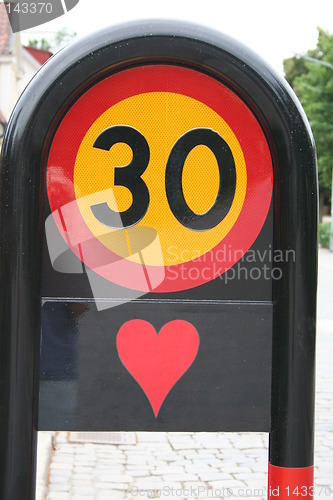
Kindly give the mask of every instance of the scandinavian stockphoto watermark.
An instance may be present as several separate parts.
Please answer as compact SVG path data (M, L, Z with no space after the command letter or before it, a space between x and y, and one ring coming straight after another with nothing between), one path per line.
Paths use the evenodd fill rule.
M15 33L31 28L44 24L65 14L76 6L79 2L79 0L47 0L43 1L33 0L9 0L4 2L12 30Z
M266 280L280 280L283 275L281 264L295 261L296 256L295 251L291 249L284 251L278 249L274 249L270 243L266 249L258 250L250 249L244 255L244 251L228 245L221 246L218 250L210 251L201 256L199 251L184 249L179 250L177 246L171 246L167 249L168 257L168 262L172 265L179 261L184 262L191 260L194 263L202 265L190 267L185 265L175 266L171 270L168 277L171 281L180 279L184 280L195 281L201 277L206 280L210 280L217 276L227 284L230 281L243 279L257 281L261 279ZM226 262L237 262L237 264L231 267L226 266Z
M270 244L264 249L250 249L246 252L230 245L222 245L205 253L194 248L171 245L163 252L157 232L147 227L136 229L132 245L128 245L128 230L113 231L108 228L101 227L101 232L94 235L88 231L78 232L75 225L80 216L76 202L72 202L53 212L45 221L46 238L52 267L58 272L70 274L86 274L98 309L102 310L138 299L149 292L154 292L164 282L182 281L187 283L186 288L191 288L197 284L218 279L227 285L231 281L238 281L278 280L282 279L284 265L296 260L295 250L283 251L276 249ZM110 242L111 248L95 244L101 241ZM151 265L150 259L153 254L155 266ZM135 287L127 286L136 280Z

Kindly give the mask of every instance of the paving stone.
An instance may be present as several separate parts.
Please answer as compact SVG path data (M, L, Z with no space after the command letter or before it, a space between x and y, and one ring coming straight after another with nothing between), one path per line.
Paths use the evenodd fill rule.
M251 464L251 467L242 466L234 463L226 465L222 462L221 461L220 470L223 472L231 474L238 473L246 473L250 475L254 472L253 469L253 464ZM259 471L268 469L267 468L267 462L264 467L261 470L259 467Z
M259 495L254 496L250 496L246 495L246 500L267 500L267 496L266 495L262 496L257 496Z
M106 458L100 459L99 458L98 463L100 466L102 465L110 467L118 466L117 467L121 466L125 466L125 465L127 461L126 457L122 458L111 457L108 459L104 459Z
M130 483L133 481L133 477L128 475L122 474L114 474L112 475L102 475L98 476L98 480L103 482L116 483Z
M210 472L212 471L207 471L205 470L198 474L200 479L203 481L207 482L223 480L229 480L233 479L232 475L230 474L216 471Z
M140 477L147 477L145 476L152 474L153 476L153 471L147 470L129 470L130 473L133 478Z
M71 500L71 498L69 494L67 493L60 493L52 492L47 495L47 500Z
M256 481L256 480L263 481L265 480L265 471L261 472L263 473L244 473L242 472L233 474L234 477L239 480L244 481L246 482L247 480Z
M71 484L70 483L62 482L60 483L50 483L48 486L48 491L53 493L56 492L69 493L71 488Z
M164 480L167 482L169 481L176 482L180 482L182 483L186 481L194 481L198 480L198 475L192 473L188 473L184 472L185 473L172 474L164 476Z
M65 463L70 465L74 463L74 454L71 456L65 456L59 453L59 454L56 455L52 457L52 464L59 463L65 464Z
M129 487L128 483L112 483L96 480L94 483L96 491L102 490L103 491L112 491L117 490L126 491L130 488Z
M95 490L94 486L89 486L85 485L83 486L77 485L73 485L72 488L72 492L77 495L79 494L89 496L87 495L94 496L95 492Z
M71 476L70 472L68 475L60 474L62 475L51 475L49 479L50 484L66 484Z
M174 451L171 450L167 452L155 451L151 454L159 461L164 461L171 462L175 461L175 457L178 455L175 455ZM151 457L150 455L150 459L151 461Z
M246 484L245 482L234 479L228 479L230 480L225 480L209 481L208 484L211 489L214 490L226 488L229 488L233 493L234 494L237 489L242 489L246 488Z
M57 462L53 461L50 465L50 470L54 471L54 472L62 470L71 470L71 465L70 465L66 462L61 461Z
M95 495L79 493L80 494L72 494L70 498L72 499L70 500L95 500Z
M184 458L187 460L194 459L198 457L198 453L197 455L198 450L190 449L186 450L178 450L177 452L177 456L178 454L179 458L183 457Z
M182 459L171 461L169 463L170 466L180 466L185 468L188 466L194 466L193 460L189 459L182 458ZM175 458L175 455L174 456Z
M159 476L174 474L184 474L185 472L184 468L179 466L171 466L164 465L166 466L157 466L155 470L153 471L153 475L161 475Z
M205 464L200 465L194 464L185 464L185 466L184 467L186 472L191 473L197 474L200 476L201 473L206 472L212 472L212 468L209 465Z
M97 470L99 473L108 475L113 474L117 474L117 475L126 473L128 469L124 467L112 467L104 465L97 464L96 468L94 469L95 473Z
M133 490L133 488L139 490L144 490L161 489L167 484L159 478L157 477L145 476L147 477L138 478L134 481L136 482L131 485Z
M146 432L142 431L136 433L138 443L143 442L167 442L167 437L166 433L160 432Z
M267 496L268 481L267 477L261 480L259 480L253 481L249 476L249 478L246 482L246 496Z
M95 490L95 481L91 480L92 481L78 481L73 479L71 483L71 491L76 491L76 488L80 488L81 490L85 489L88 491L92 491L94 494Z
M186 454L186 450L191 450L198 449L201 447L199 443L195 443L177 442L173 442L172 444L172 448L175 450L180 452L180 453L184 452L184 454Z
M127 459L127 464L145 464L149 463L149 460L146 458L145 458L138 456L129 456Z
M62 444L60 443L64 443L68 444L68 436L67 432L57 432L56 435L56 440L58 445Z
M211 458L206 459L202 458L197 458L193 460L193 464L198 466L203 465L203 467L208 465L208 466L212 467L216 467L218 468L222 466L221 462L222 461L217 459Z
M87 473L77 472L75 470L72 476L73 479L78 480L86 481L90 479L92 477L93 473L93 471Z
M110 496L110 492L105 492L97 493L96 500L124 500L124 497L122 492L116 491L112 491L112 499Z

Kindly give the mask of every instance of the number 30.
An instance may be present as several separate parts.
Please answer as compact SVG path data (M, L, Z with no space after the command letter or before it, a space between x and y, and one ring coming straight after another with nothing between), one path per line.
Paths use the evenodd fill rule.
M196 128L187 132L176 141L170 153L167 163L165 175L165 186L167 199L172 213L179 222L188 229L196 231L203 231L211 229L216 226L225 218L231 207L234 198L236 186L236 173L233 155L228 145L218 133L208 128ZM114 126L102 131L95 141L93 147L108 151L114 145L118 143L125 143L132 149L133 155L132 161L126 167L115 167L114 185L127 187L132 193L133 201L128 210L121 212L116 212L111 209L106 202L92 205L91 209L95 217L106 226L113 228L127 228L133 226L143 219L149 207L149 192L147 186L141 177L148 166L150 155L148 143L142 134L134 128L127 126ZM187 204L183 193L182 176L184 165L187 157L192 150L199 145L207 146L216 157L220 178L218 193L215 202L207 212L200 214L193 212Z

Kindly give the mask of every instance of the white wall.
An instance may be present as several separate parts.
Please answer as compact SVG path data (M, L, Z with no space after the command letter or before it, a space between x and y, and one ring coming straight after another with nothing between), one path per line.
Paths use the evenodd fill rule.
M7 122L16 103L21 94L29 82L41 66L38 61L29 54L24 48L17 44L16 43L14 55L0 55L0 109ZM0 137L0 146L2 141Z
M0 108L7 121L9 117L18 97L17 84L15 74L15 56L0 56Z

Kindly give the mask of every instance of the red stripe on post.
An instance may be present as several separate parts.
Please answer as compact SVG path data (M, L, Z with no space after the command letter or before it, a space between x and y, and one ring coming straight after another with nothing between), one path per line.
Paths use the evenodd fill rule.
M280 500L295 499L299 498L308 499L314 499L314 466L299 468L292 468L275 466L269 463L268 474L268 500L277 498Z

